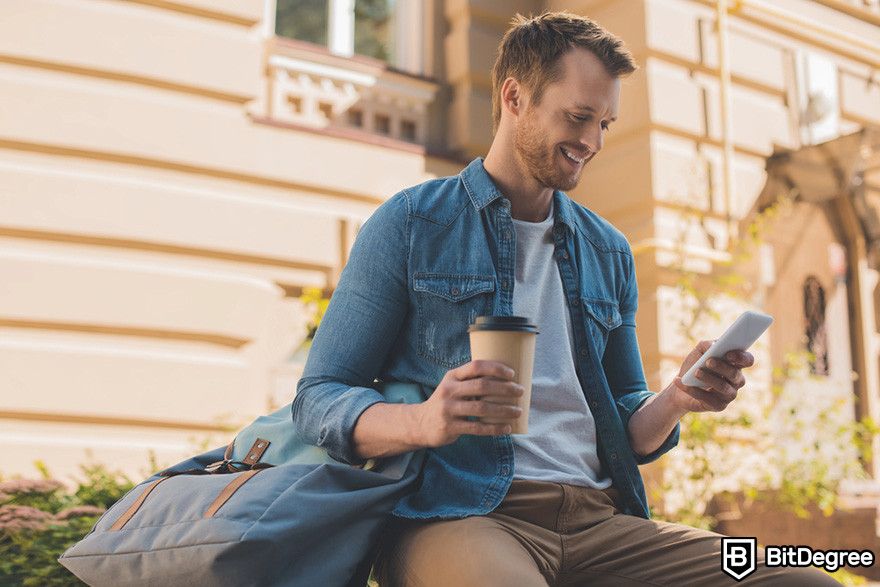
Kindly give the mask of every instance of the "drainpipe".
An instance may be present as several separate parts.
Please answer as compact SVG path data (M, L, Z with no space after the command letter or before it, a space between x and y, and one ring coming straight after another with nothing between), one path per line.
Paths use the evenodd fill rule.
M718 55L722 128L722 141L723 153L722 164L724 204L726 213L727 234L729 243L736 239L738 231L733 219L732 203L734 191L732 129L732 111L730 91L731 85L727 28L728 0L717 0L716 5L717 24L719 43L719 51ZM739 8L737 1L734 10Z

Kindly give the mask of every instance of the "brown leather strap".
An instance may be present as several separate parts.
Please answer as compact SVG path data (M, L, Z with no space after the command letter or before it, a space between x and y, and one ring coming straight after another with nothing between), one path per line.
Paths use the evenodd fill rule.
M247 455L242 462L252 466L259 462L271 442L261 438L257 438L249 450Z
M231 460L233 452L234 444L234 439L232 443L231 441L227 446L224 453L224 460Z
M209 518L213 516L239 488L251 478L264 469L257 469L247 471L241 474L227 485L205 512L203 518Z
M147 486L138 498L120 518L111 526L110 531L116 531L121 529L135 514L140 508L148 496L157 485L169 478L170 477L163 477L158 479Z

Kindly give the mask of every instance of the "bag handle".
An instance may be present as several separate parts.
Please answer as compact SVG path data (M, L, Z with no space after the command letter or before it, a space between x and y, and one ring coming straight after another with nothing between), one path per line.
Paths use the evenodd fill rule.
M243 473L229 483L221 492L204 513L203 518L211 518L230 498L238 489L254 476L267 467L252 469Z
M168 479L170 477L163 477L151 483L147 486L138 498L120 518L111 526L110 531L117 531L122 529L141 507L149 494L162 482Z
M271 465L259 463L251 469L243 473L233 480L225 487L214 501L210 504L203 517L208 518L213 517L216 513L230 498L236 491L256 474L267 468L271 468ZM108 530L115 531L121 530L140 509L149 495L159 484L175 475L171 475L161 477L148 485L137 499L116 521ZM203 470L197 470L203 473Z

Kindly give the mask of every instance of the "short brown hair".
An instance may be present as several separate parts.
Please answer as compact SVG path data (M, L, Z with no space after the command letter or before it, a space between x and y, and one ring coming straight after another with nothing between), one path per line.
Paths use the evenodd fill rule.
M508 77L514 77L528 90L535 105L539 103L548 84L560 80L563 74L559 62L560 57L574 47L581 47L590 51L598 57L610 75L620 77L630 74L639 68L623 41L591 19L566 12L546 12L537 17L518 14L514 17L498 48L498 55L492 70L493 135L497 130L501 117L501 86Z

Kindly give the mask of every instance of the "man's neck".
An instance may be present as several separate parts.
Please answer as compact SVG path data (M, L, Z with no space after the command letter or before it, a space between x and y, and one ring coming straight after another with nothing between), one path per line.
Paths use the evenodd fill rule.
M548 216L553 195L553 190L542 185L533 177L524 171L526 166L521 162L517 153L511 148L504 148L497 139L493 144L483 162L484 168L500 191L511 203L511 214L513 218L530 222L541 222Z

